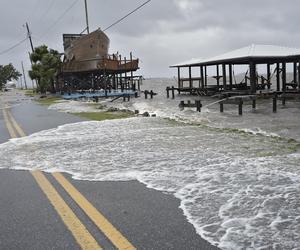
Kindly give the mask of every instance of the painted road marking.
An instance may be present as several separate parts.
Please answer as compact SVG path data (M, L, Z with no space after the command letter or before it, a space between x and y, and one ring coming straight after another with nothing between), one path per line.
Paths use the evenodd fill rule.
M131 250L136 249L110 222L82 195L61 173L60 173L51 173L55 178L72 198L82 209L95 224L106 236L118 249L126 249Z
M7 109L7 113L9 118L11 122L11 123L21 137L25 137L26 135L25 133L18 124L12 115L9 109L8 111Z
M3 115L6 126L8 131L11 138L16 138L17 136L17 135L14 129L9 121L8 116L6 109L1 110L3 111Z
M125 250L133 250L137 249L117 230L92 204L72 185L61 173L52 173L54 177L72 198L100 230L112 243L115 246L119 249ZM14 126L18 133L22 136L27 136L24 132L13 117L11 113L7 110L8 115L7 115L10 119L13 126L9 123L10 128ZM47 181L46 177L39 171L31 172L35 178L36 173L40 174L37 176L43 175L46 181ZM59 197L59 195L52 185L49 183L57 194ZM42 187L41 187L47 196L50 201L51 201L47 194ZM40 182L45 184L45 181ZM64 200L60 197L62 201ZM71 213L73 211L70 209ZM75 214L73 215L77 218Z
M97 242L80 221L74 213L55 189L51 184L46 178L42 172L38 171L32 171L31 173L34 177L37 182L58 213L65 224L72 233L78 243L82 249L88 249L92 250L97 249L102 249Z
M97 242L66 203L56 190L46 178L44 174L40 171L31 171L31 173L40 187L47 197L67 227L73 235L75 239L82 249L91 250L100 250L102 249ZM25 136L25 133L17 123L8 110L4 114L5 123L12 138L16 138L17 136L13 129L16 124L18 126L14 128L18 131L20 136ZM11 120L10 122L9 117Z

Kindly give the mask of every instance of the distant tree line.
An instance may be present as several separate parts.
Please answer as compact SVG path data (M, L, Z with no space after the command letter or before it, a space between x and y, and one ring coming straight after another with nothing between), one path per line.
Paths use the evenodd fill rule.
M0 90L2 90L5 86L5 85L8 81L17 80L18 80L21 75L22 74L18 72L11 63L7 65L0 65Z

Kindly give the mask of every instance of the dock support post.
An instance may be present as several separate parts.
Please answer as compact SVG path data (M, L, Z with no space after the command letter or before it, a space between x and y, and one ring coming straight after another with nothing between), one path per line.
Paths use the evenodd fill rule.
M202 108L201 100L196 100L195 102L196 106L196 110L199 112L201 112L201 106Z
M219 65L216 65L216 69L217 79L216 78L217 82L217 86L219 92L220 85L219 87L220 84L219 77Z
M298 62L297 70L298 74L298 81L297 84L298 82L297 87L298 91L300 88L300 62Z
M286 92L286 62L283 62L282 65L282 88L283 92Z
M166 90L167 94L167 98L169 98L169 95L170 87L167 87Z
M252 60L249 64L250 70L250 89L252 94L255 93L256 93L256 65Z
M133 70L132 72L133 64L133 59L132 52L130 52L130 61L131 69L130 76L130 80L131 86L133 83Z
M189 66L189 87L192 88L193 87L192 78L191 66Z
M204 66L204 84L206 88L207 86L207 66Z
M223 79L223 89L224 91L227 90L226 81L226 64L222 64L222 69L223 73L222 71Z
M271 75L270 64L269 62L267 65L267 82L268 80L267 88L270 89L271 87L271 81L270 83L271 79Z
M273 113L276 113L277 111L277 95L275 94L273 98Z
M256 100L254 98L252 101L252 109L256 109Z
M239 99L238 110L239 115L242 115L243 111L243 100L241 99Z
M204 89L204 77L203 66L200 66L200 70L201 80L201 88Z
M177 74L178 72L178 88L180 89L181 88L180 83L180 67L177 67L178 71Z
M184 100L180 101L179 107L183 110L184 110L184 101L182 101Z
M223 102L220 102L220 112L223 113L224 111L224 106Z
M277 67L276 73L276 77L277 87L277 91L280 91L280 63L276 63L276 69Z
M148 97L148 90L146 90L144 91L145 99L149 98Z
M175 99L175 92L174 87L173 85L171 90L172 92L172 99Z
M230 85L229 89L232 90L233 80L233 79L232 64L229 64L229 79Z
M154 93L152 89L150 92L150 98L153 99L153 97Z
M297 82L297 62L293 62L293 79L295 85Z

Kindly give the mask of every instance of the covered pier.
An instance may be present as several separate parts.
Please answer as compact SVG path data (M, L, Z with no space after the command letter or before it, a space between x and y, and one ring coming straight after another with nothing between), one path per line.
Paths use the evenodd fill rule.
M268 45L254 45L254 44L224 54L206 59L195 59L170 66L172 68L177 68L177 74L178 84L177 89L179 93L183 92L196 93L200 95L212 95L218 93L228 92L249 95L264 91L268 92L285 93L287 92L300 93L300 49ZM242 81L237 82L234 73L234 65L247 65L247 70L244 74ZM287 81L287 71L292 72L292 81ZM208 81L208 70L216 72ZM259 75L257 71L257 67L265 69L263 74ZM274 70L270 70L273 66Z

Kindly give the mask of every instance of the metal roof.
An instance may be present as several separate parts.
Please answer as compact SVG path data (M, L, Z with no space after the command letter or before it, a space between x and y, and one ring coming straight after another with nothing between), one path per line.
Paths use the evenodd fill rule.
M248 46L228 52L217 56L205 59L194 59L170 66L173 67L190 66L213 65L220 63L229 63L238 64L249 63L250 60L255 60L259 63L263 63L272 61L272 60L276 61L276 59L292 58L296 57L300 59L300 49L279 46L269 45L257 45L253 44Z

